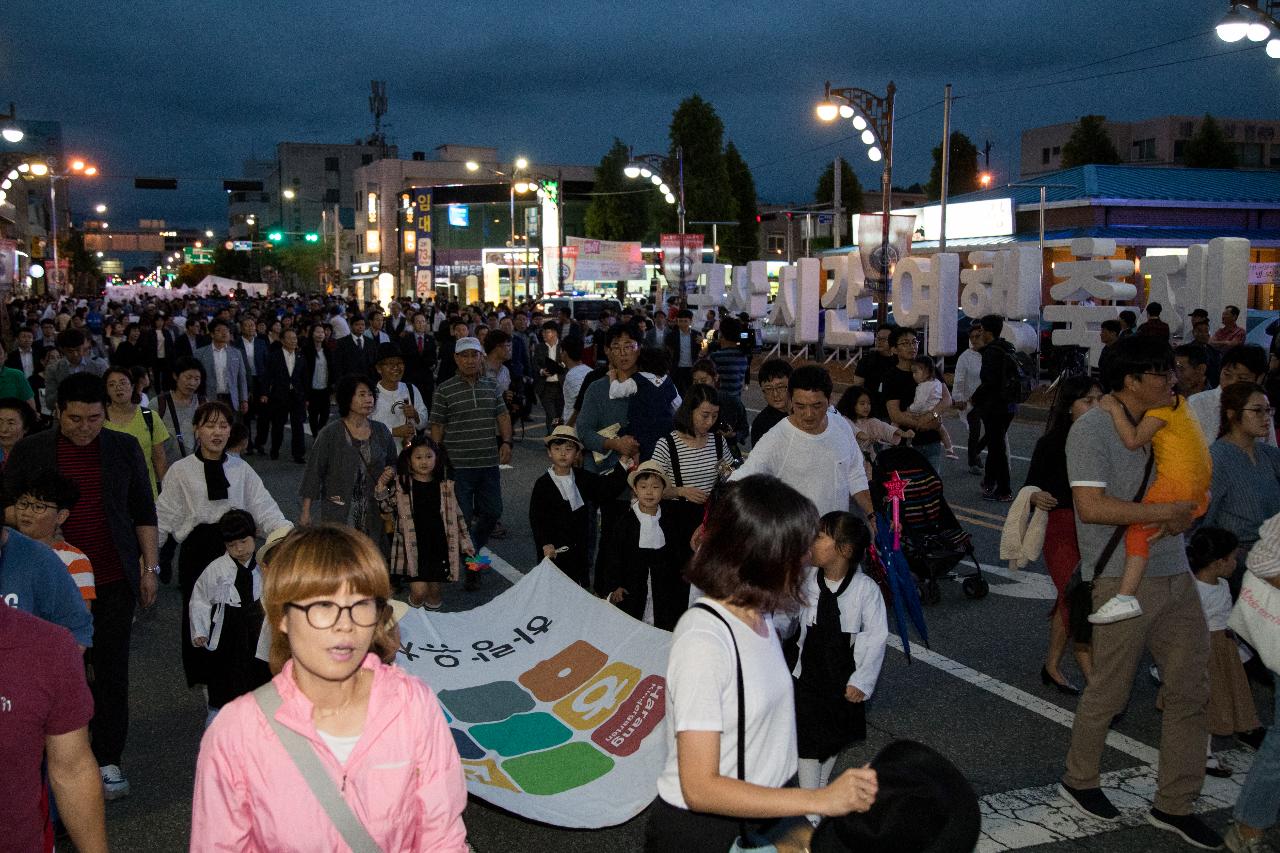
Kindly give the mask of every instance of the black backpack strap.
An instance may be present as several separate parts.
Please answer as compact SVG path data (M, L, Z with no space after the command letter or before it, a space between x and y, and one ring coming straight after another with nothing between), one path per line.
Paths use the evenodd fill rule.
M738 708L737 770L737 778L741 781L745 781L745 687L740 653L732 627L725 617L709 605L699 601L692 606L708 612L723 624L727 630L734 650L736 674L736 684ZM745 822L740 821L739 830L741 839L746 840L748 834Z
M673 434L669 433L663 437L669 449L670 461L675 482L675 487L679 489L683 485L678 454Z
M149 437L154 441L154 415L152 411L145 407L140 407L140 410L148 431Z
M1097 579L1116 550L1128 527L1127 525L1116 526L1110 538L1102 551L1093 571L1093 579ZM1136 503L1141 501L1145 493L1154 465L1154 451L1150 450L1147 456L1142 481L1132 501Z

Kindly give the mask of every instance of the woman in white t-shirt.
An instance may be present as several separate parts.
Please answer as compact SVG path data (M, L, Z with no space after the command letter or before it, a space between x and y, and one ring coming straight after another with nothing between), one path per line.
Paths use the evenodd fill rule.
M876 773L869 768L847 770L830 785L812 791L791 787L798 767L795 716L791 681L770 613L800 607L803 568L817 531L818 515L811 501L773 476L754 475L728 485L717 498L688 571L689 580L705 593L675 627L667 671L667 716L673 736L647 828L646 851L727 850L744 826L749 832L765 832L776 819L810 813L831 816L869 809L876 793ZM740 662L746 715L739 717L738 662ZM746 733L739 761L740 730Z

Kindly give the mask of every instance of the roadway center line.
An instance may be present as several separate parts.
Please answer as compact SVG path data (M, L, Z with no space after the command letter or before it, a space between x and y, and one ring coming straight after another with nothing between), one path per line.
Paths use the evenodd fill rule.
M1020 461L1029 462L1032 460L1028 457L1010 454L1011 459ZM953 449L966 450L968 449L966 445L953 444Z
M1074 714L1066 709L989 676L922 646L912 646L912 658L939 669L976 687L1013 703L1024 709L1067 728L1072 728ZM1158 761L1158 750L1113 730L1108 732L1106 740L1107 745L1146 764L1153 765ZM891 634L887 644L902 652L900 637Z
M513 585L524 577L524 573L519 571L501 557L487 547L481 549L480 554L490 558L492 568Z

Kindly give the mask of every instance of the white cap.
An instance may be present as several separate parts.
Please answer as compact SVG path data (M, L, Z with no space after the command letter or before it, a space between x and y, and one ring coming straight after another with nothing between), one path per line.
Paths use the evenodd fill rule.
M455 353L460 353L466 351L473 351L484 354L484 350L482 344L476 337L470 336L466 336L458 339L455 343L454 349Z

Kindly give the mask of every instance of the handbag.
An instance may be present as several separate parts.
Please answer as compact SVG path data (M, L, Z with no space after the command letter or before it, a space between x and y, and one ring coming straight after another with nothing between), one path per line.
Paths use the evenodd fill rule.
M1251 572L1245 572L1240 593L1227 624L1239 637L1253 647L1264 665L1272 672L1280 672L1280 590Z
M1077 565L1064 591L1064 597L1068 610L1069 630L1076 643L1087 644L1092 641L1092 625L1087 618L1094 610L1092 598L1093 583L1101 573L1119 545L1127 529L1127 525L1117 526L1100 554L1089 580L1084 581L1081 563ZM1144 496L1154 465L1154 453L1149 451L1144 469L1142 481L1131 502L1140 502Z
M353 853L381 853L383 852L345 800L321 763L312 746L305 737L281 724L274 716L284 701L273 682L269 682L253 691L255 699L270 725L321 806Z

